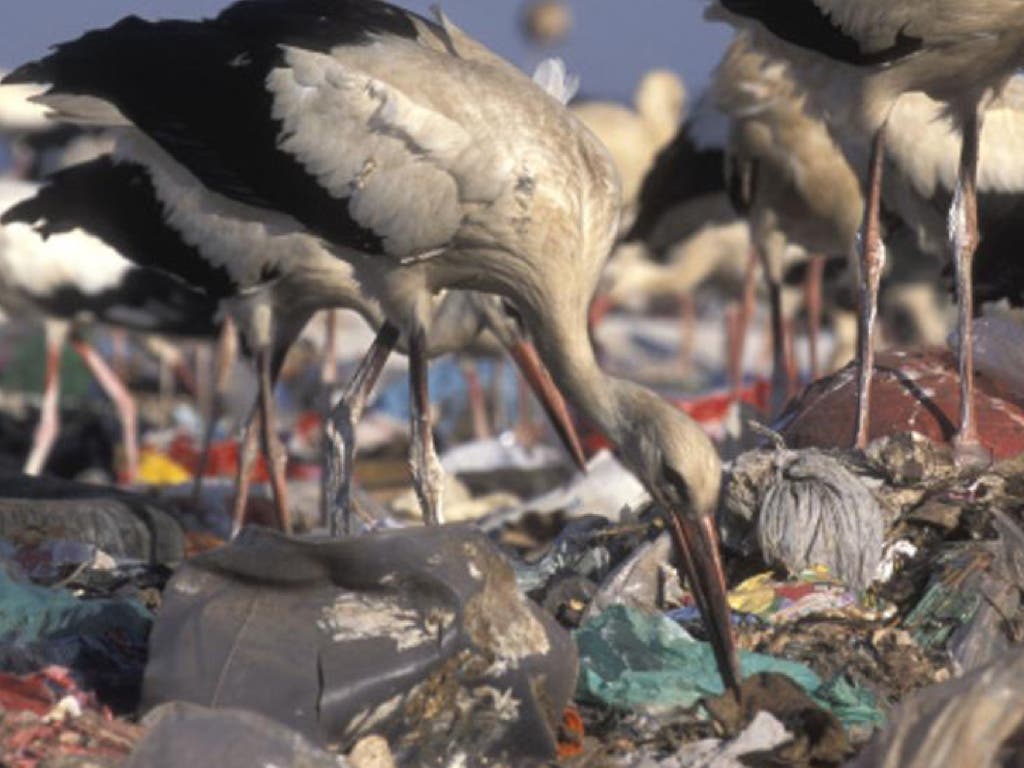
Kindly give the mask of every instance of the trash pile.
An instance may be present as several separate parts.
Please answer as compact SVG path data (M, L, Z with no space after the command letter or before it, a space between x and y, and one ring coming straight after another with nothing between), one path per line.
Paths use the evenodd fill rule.
M588 474L568 476L543 454L528 459L500 441L451 452L444 460L472 508L465 523L431 529L403 526L401 497L383 495L367 503L367 533L336 541L315 533L293 539L253 526L229 544L198 524L195 511L158 495L0 475L0 753L11 766L70 765L73 756L98 766L252 765L255 759L293 765L468 765L676 766L898 764L957 764L1012 752L1024 707L1017 683L1024 583L1024 459L1002 461L982 470L960 471L947 448L910 433L875 441L865 453L788 448L766 431L762 447L742 454L728 465L719 518L744 683L741 703L724 691L694 600L679 576L664 519L636 482L607 451L593 457ZM502 468L503 494L483 482L494 464ZM977 735L996 723L1004 750Z

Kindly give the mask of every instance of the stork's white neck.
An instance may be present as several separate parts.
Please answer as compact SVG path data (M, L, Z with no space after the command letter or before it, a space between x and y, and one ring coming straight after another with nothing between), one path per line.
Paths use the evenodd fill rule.
M620 381L608 375L600 368L589 336L586 314L559 311L558 305L550 305L551 311L535 314L527 322L538 350L555 383L563 394L578 410L582 416L603 431L607 437L617 444L621 442L623 429L617 395Z

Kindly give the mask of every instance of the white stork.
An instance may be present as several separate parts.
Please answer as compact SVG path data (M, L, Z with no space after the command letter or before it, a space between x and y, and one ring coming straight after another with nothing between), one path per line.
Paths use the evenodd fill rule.
M853 256L864 207L857 178L822 122L807 114L797 87L784 62L775 61L752 48L746 34L736 37L714 74L712 90L714 102L732 121L727 153L732 195L740 208L747 211L751 224L751 233L763 265L770 296L774 344L773 387L774 411L778 412L786 382L781 299L782 274L788 245L797 245L809 254Z
M242 0L209 21L149 22L133 17L58 47L52 55L16 70L11 80L53 83L53 95L67 110L91 97L134 123L212 190L232 200L279 210L278 225L295 221L322 237L409 341L414 413L414 483L428 520L439 519L441 471L431 440L425 375L426 345L435 292L452 287L504 294L517 308L553 377L584 416L604 431L668 515L727 684L737 687L738 675L714 519L722 473L717 452L698 425L646 388L605 375L597 363L587 330L587 309L618 228L619 189L616 172L603 146L552 95L443 18L436 24L387 3L349 0ZM307 291L331 305L334 286L325 274L309 273Z
M3 225L0 229L0 304L12 316L42 318L46 333L46 358L41 413L24 471L39 474L59 433L59 365L63 345L71 327L94 319L112 326L151 333L200 338L211 338L216 332L216 302L154 270L138 267L121 254L117 240L110 237L105 220L89 215L98 205L132 219L134 200L106 198L101 190L92 187L83 198L78 187L40 187L29 182L0 181L0 209L3 213ZM138 466L137 410L131 395L98 353L81 337L76 326L71 338L71 344L113 403L121 421L125 453L124 480L134 481ZM72 221L66 215L69 210L77 211Z
M978 241L977 181L980 134L984 110L1024 61L1024 14L1019 0L988 0L968 3L961 0L925 0L897 3L886 0L717 0L729 19L761 29L760 42L781 47L794 61L794 72L804 81L810 98L820 103L832 128L848 139L869 139L871 148L867 167L867 214L864 227L863 288L859 358L861 367L856 445L864 446L868 432L869 392L872 364L871 338L878 281L884 257L879 232L879 204L887 119L900 95L918 90L943 103L962 133L956 191L950 211L950 233L953 243L959 313L959 371L961 379L960 423L955 441L959 460L973 461L986 458L978 440L973 398L971 265Z

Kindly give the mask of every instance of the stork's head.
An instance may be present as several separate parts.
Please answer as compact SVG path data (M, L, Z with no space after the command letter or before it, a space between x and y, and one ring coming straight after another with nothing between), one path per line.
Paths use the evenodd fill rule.
M637 110L657 132L657 144L659 148L668 143L674 135L683 117L686 100L686 91L684 83L676 73L663 69L655 69L645 74L638 85L635 97L635 105Z
M715 516L720 491L721 465L716 449L700 427L690 418L654 393L641 387L620 381L615 384L621 430L618 443L623 461L635 473L664 512L680 555L690 588L700 609L726 686L738 692L740 675L731 629L724 574L721 562Z
M720 487L721 465L716 449L704 432L692 419L650 390L625 382L618 382L617 386L621 391L618 400L624 431L620 436L619 445L623 460L645 485L655 500L668 511L692 517L713 516L717 506Z

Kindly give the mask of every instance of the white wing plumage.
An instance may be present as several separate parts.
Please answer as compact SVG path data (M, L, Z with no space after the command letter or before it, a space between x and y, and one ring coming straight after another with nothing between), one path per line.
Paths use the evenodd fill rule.
M366 72L355 62L343 61L341 57L288 47L285 51L287 66L274 69L266 82L274 100L274 117L284 125L279 147L296 158L332 195L348 202L350 214L359 225L381 236L387 253L406 258L440 249L451 241L463 220L464 206L495 201L509 183L504 163L495 161L491 148L441 111L421 103L396 86ZM395 43L389 43L389 56L396 57ZM373 50L358 53L373 56Z
M956 183L962 135L948 116L944 105L917 91L900 96L890 115L887 132L887 153L918 193L926 198L931 198L938 192L952 193ZM991 192L1020 192L1024 187L1024 77L1019 76L1011 80L1003 94L984 113L979 164L979 190Z

